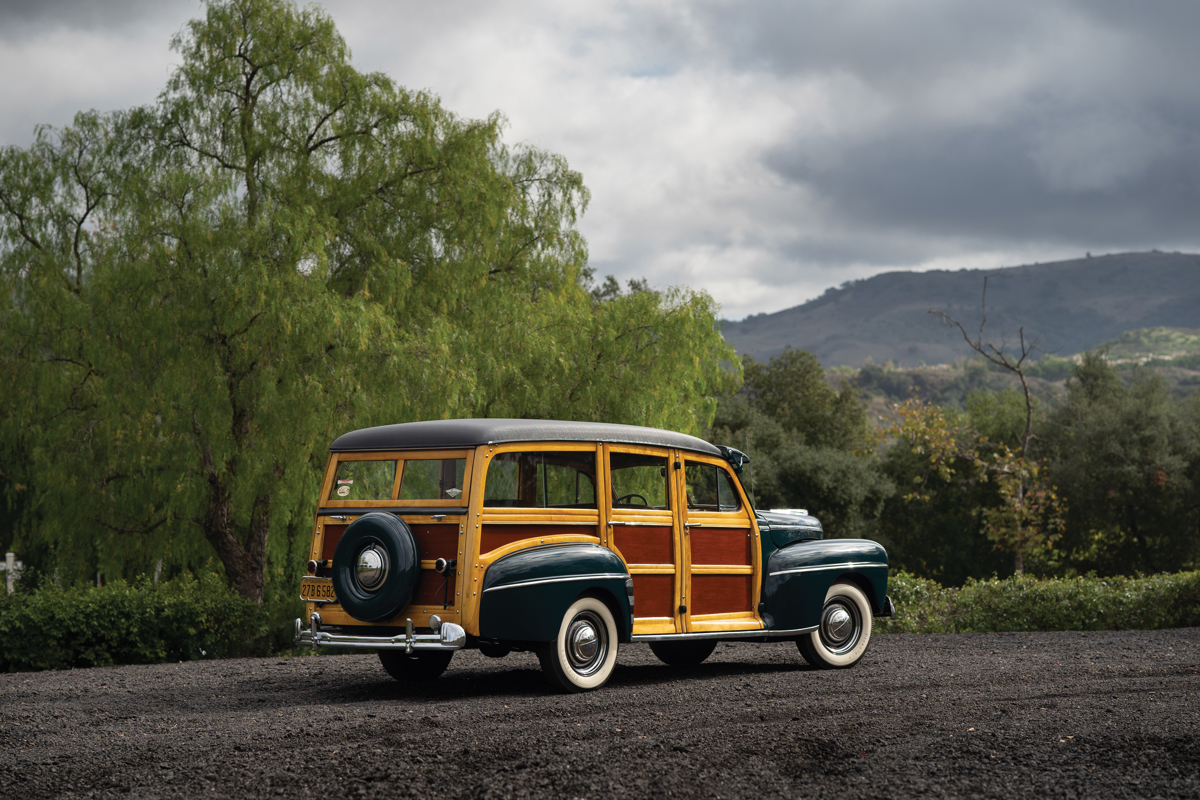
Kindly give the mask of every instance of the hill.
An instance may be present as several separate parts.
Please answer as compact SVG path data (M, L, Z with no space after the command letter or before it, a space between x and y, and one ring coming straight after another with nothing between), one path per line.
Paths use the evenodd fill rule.
M931 309L941 310L962 321L969 331L978 327L984 277L988 277L986 338L1015 337L1022 326L1043 353L1073 354L1119 338L1129 330L1159 327L1200 328L1200 254L1147 252L1118 254L1000 269L887 273L832 289L813 301L775 313L755 315L740 322L723 322L723 335L739 351L763 360L789 347L812 350L826 367L890 360L905 365L951 363L969 353L958 332L927 312Z

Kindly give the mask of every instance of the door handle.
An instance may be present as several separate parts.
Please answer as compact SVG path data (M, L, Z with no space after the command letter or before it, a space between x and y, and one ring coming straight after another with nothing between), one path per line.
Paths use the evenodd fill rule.
M702 527L703 523L697 522L688 522L684 524L685 530L685 534L690 533L690 528L697 527Z

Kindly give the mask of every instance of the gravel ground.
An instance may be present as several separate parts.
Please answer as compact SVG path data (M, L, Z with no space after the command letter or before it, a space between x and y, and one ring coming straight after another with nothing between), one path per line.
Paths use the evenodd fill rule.
M858 668L833 672L810 670L790 643L721 645L706 664L686 671L661 665L644 645L623 648L613 680L601 691L571 696L550 693L530 653L492 661L475 652L458 653L444 677L428 685L404 686L389 679L372 654L200 662L0 675L0 797L27 799L53 796L388 797L846 797L1200 797L1200 629L1143 632L877 636Z

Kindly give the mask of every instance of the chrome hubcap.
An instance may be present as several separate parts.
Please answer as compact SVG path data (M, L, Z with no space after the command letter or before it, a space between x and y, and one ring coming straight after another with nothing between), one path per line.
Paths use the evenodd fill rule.
M375 546L375 544L371 544L359 553L356 565L356 576L359 584L365 591L374 591L382 584L387 575L388 565L386 554Z
M832 610L826 617L826 632L828 637L834 641L844 641L852 631L850 615L844 609L839 607Z
M860 638L861 626L857 608L838 596L830 601L823 611L820 627L820 638L827 649L836 654L846 653L853 649Z
M592 612L588 611L580 614L573 619L566 633L566 648L568 659L572 668L577 674L585 676L595 673L603 664L606 659L608 647L607 629L602 620Z

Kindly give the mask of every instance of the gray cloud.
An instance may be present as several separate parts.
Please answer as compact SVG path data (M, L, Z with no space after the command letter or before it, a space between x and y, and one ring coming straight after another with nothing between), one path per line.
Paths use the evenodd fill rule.
M97 33L119 31L126 28L153 25L164 20L174 20L179 27L189 18L203 15L202 0L124 0L100 2L93 0L3 0L0 4L0 38L13 39L34 36L50 31L64 29L82 30Z
M650 4L609 2L430 3L425 0L326 0L361 69L385 71L403 85L434 91L453 112L476 117L501 109L511 122L510 138L561 153L582 173L594 196L582 226L596 271L660 284L684 283L711 291L731 318L797 305L833 285L889 269L989 268L1105 251L1200 248L1200 91L1199 4L1130 4L1113 0L1008 0L1004 3L761 0L752 4L679 0ZM170 36L204 8L198 0L0 2L0 72L21 77L0 85L0 143L27 143L35 123L67 124L74 110L119 108L152 100L171 69Z
M1200 91L1193 77L1200 69L1200 54L1187 33L1200 29L1200 6L1181 4L1130 7L1121 3L1010 3L826 4L759 3L752 6L719 6L706 12L718 51L735 69L821 81L838 74L885 110L877 121L814 135L800 118L795 136L768 149L762 160L774 173L822 198L831 217L884 247L856 246L857 251L875 251L870 262L903 266L918 264L950 238L966 238L995 247L1026 240L1091 249L1141 247L1163 242L1196 241L1196 210L1200 205ZM899 232L925 237L925 245L890 252L887 239ZM828 248L788 245L789 251L818 253ZM974 88L990 100L976 105L969 96ZM828 243L835 252L846 252L835 239Z

